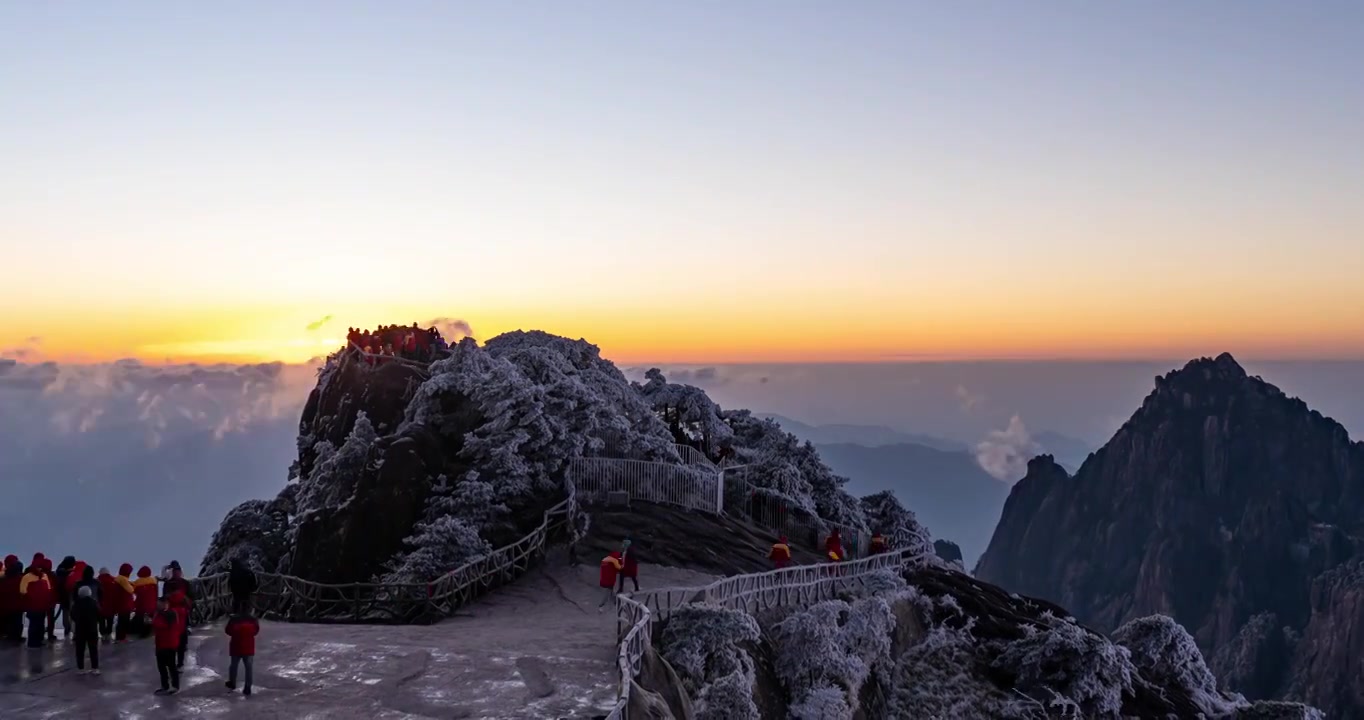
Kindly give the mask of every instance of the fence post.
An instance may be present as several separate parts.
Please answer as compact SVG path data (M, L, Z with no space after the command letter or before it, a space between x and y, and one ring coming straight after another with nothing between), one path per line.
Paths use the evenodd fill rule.
M717 484L716 491L716 513L720 515L724 515L724 499L725 477L725 469L721 468L716 479Z

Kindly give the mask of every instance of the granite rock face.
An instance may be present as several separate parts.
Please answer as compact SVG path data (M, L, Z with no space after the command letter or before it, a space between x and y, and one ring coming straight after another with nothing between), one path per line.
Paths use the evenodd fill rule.
M1130 620L1154 613L1170 615L1188 629L1225 683L1253 698L1287 697L1309 700L1334 718L1364 718L1357 672L1345 657L1364 654L1364 637L1351 641L1360 607L1353 574L1334 570L1357 555L1364 532L1364 444L1352 442L1344 428L1259 378L1248 376L1229 354L1198 360L1156 379L1156 388L1124 426L1072 476L1046 455L1031 460L1026 476L1014 486L992 541L976 568L977 577L1021 593L1046 598L1070 609L1079 620L1107 632Z

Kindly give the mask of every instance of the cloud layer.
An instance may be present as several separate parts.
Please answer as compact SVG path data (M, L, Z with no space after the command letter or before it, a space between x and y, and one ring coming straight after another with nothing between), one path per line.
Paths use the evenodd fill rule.
M128 360L96 365L30 364L0 358L0 479L6 496L0 512L8 552L87 555L103 564L178 560L195 564L226 509L246 498L272 495L282 488L293 453L298 417L316 376L316 366L280 364L151 366Z

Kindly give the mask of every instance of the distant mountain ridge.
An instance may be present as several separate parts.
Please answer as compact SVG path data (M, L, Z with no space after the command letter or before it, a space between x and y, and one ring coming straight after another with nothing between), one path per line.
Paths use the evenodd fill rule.
M1364 444L1351 441L1346 429L1261 379L1248 376L1235 359L1225 353L1215 359L1202 358L1163 376L1126 424L1072 476L1048 455L1031 460L1026 476L1013 487L992 540L976 567L976 576L1016 592L1040 596L1068 607L1080 620L1107 631L1144 614L1167 613L1188 628L1224 683L1252 698L1281 697L1305 701L1342 720L1364 719L1364 534Z
M964 451L945 451L916 444L904 443L870 447L848 443L816 445L820 456L834 471L849 478L847 489L859 496L891 489L906 507L913 507L919 520L935 536L954 541L960 548L966 567L972 566L988 544L1009 492L1009 486L982 470L974 456Z
M905 443L919 445L944 451L969 451L968 446L964 443L946 438L923 434L905 432L881 425L841 424L813 425L772 413L761 413L757 416L776 421L785 430L800 439L817 445L846 443L874 447Z

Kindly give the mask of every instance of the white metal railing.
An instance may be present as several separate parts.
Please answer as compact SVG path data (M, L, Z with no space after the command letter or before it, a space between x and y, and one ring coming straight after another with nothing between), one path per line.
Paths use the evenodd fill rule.
M631 499L678 506L718 514L723 511L723 500L720 496L721 483L719 473L702 467L633 460L601 458L578 458L570 462L569 475L582 503L604 502L609 492L626 492Z
M675 445L676 450L684 465L699 466L710 469L717 469L715 465L705 453L689 445L679 443Z
M702 602L750 612L791 605L806 606L834 598L838 589L863 585L870 575L891 568L899 569L916 556L910 550L898 550L854 561L797 566L766 572L725 577L707 586L687 588L669 588L618 595L616 601L619 643L617 662L620 673L618 700L606 720L625 720L633 681L639 675L643 657L651 646L653 621L668 618L674 609L690 603Z

